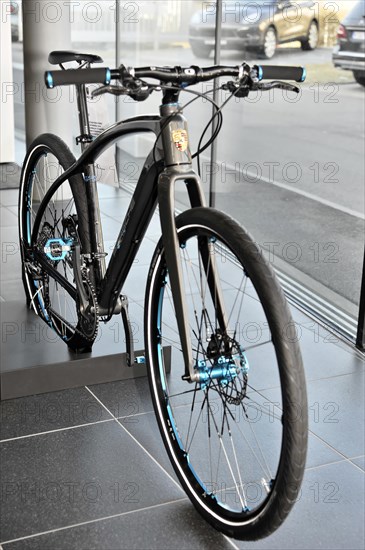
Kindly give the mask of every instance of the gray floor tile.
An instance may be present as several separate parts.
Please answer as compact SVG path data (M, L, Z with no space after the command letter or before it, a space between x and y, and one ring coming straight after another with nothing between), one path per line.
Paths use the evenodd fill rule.
M17 244L1 242L2 250L0 272L1 273L0 278L3 281L7 281L12 280L15 278L21 278L21 261L19 249Z
M149 239L145 237L142 242L134 263L140 266L144 265L149 266L151 262L154 251L156 247L156 246L155 242L154 242Z
M1 227L6 227L17 226L18 220L17 214L13 212L9 208L3 207L1 207L0 214L0 223Z
M24 305L26 300L25 293L22 281L20 278L16 278L12 280L0 280L0 292L5 301L9 302L14 301L24 300Z
M50 550L70 550L83 548L91 550L136 550L167 549L188 550L192 549L209 550L213 549L228 550L232 549L231 545L223 536L208 525L198 514L188 500L178 502L106 520L19 542L3 546L5 550Z
M363 470L365 471L365 456L361 456L361 457L352 458L351 461Z
M121 224L111 218L107 216L102 215L101 217L102 221L102 225L104 242L108 241L113 242L115 243L121 227Z
M172 476L177 479L170 461L162 439L154 412L120 419L120 421L126 428L141 444L157 461Z
M121 195L123 191L119 187L115 187L104 184L99 184L98 187L98 191L99 199L101 200L107 198L111 198L115 199L121 196ZM126 193L125 190L124 193Z
M354 467L347 461L307 471L304 480L299 498L288 518L276 533L265 539L258 542L234 542L243 550L290 550L294 549L303 550L339 550L348 549L355 550L364 548L364 476L361 471Z
M106 411L85 388L77 388L68 390L4 401L0 402L0 416L1 420L0 435L1 440L49 431L67 427L97 422L112 417Z
M6 227L1 227L0 238L1 243L5 243L11 245L8 247L4 247L8 249L5 251L6 255L12 254L19 251L19 238L18 225ZM0 217L1 213L2 209L0 209Z
M181 489L168 477L116 422L106 422L85 427L2 443L0 447L2 458L1 476L3 492L1 524L1 542L111 515L147 507L181 498L183 494Z
M123 288L123 293L135 301L139 301L144 300L145 296L147 278L148 274L148 264L143 265L135 263L132 267L127 279Z
M19 190L17 189L6 189L0 191L0 201L1 205L8 206L16 206L18 205L19 195Z
M325 441L349 458L364 455L364 416L365 400L364 373L354 373L323 380L312 381L308 383L309 409L309 415L310 429Z
M297 324L297 333L302 354L307 382L323 378L327 378L344 374L364 372L365 367L365 363L356 352L350 353L335 343L326 339L326 337L319 336L310 330L303 328Z
M103 198L100 202L100 209L102 213L115 220L121 224L127 211L131 199L132 198L124 193L120 193L118 196L111 198Z
M146 377L90 386L90 389L110 411L116 418L131 416L142 413L154 411L151 399L148 381L147 377Z

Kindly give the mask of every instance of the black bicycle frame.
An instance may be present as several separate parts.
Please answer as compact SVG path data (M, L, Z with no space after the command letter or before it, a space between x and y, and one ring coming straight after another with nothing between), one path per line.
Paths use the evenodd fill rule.
M102 133L84 150L79 159L54 182L47 192L36 216L33 231L33 236L38 234L40 223L47 204L60 185L77 174L82 174L85 186L89 184L87 177L97 158L111 145L125 136L149 132L154 133L158 141L154 149L147 158L141 173L118 237L105 275L101 280L98 294L99 314L106 317L119 312L118 299L158 202L159 207L164 249L185 363L185 374L192 382L195 378L192 350L179 249L178 237L175 220L175 209L174 192L177 181L185 182L192 207L206 206L199 178L193 170L186 123L177 105L161 105L161 116L138 116L115 124ZM218 279L215 274L214 259L210 254L208 242L202 255L211 293L217 300L217 317L222 330L227 329L227 321ZM75 289L47 262L41 262L46 270L75 298ZM95 234L95 228L89 220L91 235ZM95 235L91 242L96 242Z

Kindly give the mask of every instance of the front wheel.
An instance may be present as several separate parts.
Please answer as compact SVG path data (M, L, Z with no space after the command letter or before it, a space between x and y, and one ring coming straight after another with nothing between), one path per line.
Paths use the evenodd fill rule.
M304 470L307 444L307 406L304 374L293 323L285 299L274 274L250 236L231 218L213 209L195 208L182 214L176 219L177 224L195 372L199 373L199 381L191 383L182 378L185 372L178 327L162 241L158 244L151 265L146 293L145 316L145 341L150 385L159 428L171 462L184 489L196 508L208 522L227 535L240 539L258 539L266 536L278 528L288 514L298 495Z
M266 32L264 37L263 44L261 48L258 53L260 58L265 59L272 59L275 54L277 47L277 35L275 30L273 27L269 27Z

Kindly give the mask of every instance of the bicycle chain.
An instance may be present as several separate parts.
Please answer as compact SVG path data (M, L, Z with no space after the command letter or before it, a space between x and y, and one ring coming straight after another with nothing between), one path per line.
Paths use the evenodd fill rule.
M98 312L98 307L95 290L90 282L84 281L84 283L88 282L87 283L92 294L94 302L94 307L95 309L93 315L95 315L94 323L95 323L93 330L92 335L87 334L83 331L72 325L62 316L51 307L51 306L47 308L47 312L51 317L55 317L71 330L74 333L80 336L89 343L92 344L94 341L97 335L99 323ZM80 325L82 319L81 314L78 312L78 320ZM47 320L44 316L44 320L47 321Z
M99 324L99 308L97 299L97 295L94 287L88 275L88 269L84 267L82 270L82 274L83 284L86 284L90 293L90 297L92 301L92 306L95 310L91 313L93 316L93 323L92 334L90 335L85 332L76 329L78 333L82 335L85 339L91 343L94 341L97 335ZM84 318L78 310L79 325L86 321L85 316ZM77 308L78 304L76 300Z

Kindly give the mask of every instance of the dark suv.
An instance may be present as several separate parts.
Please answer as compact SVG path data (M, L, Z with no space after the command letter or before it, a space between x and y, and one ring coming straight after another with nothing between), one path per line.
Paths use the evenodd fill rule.
M263 58L272 58L278 44L299 40L304 50L312 50L317 47L319 34L319 24L316 16L315 3L311 0L244 0L234 2L230 0L223 3L221 49L244 50L254 50ZM189 40L193 53L199 57L207 57L214 48L215 40L215 4L210 2L203 2L201 11L194 14L190 22L189 35Z
M349 14L345 18L342 22L338 30L338 44L335 48L333 54L333 62L336 67L348 70L352 70L356 81L363 86L365 86L365 5L363 0L360 0Z

